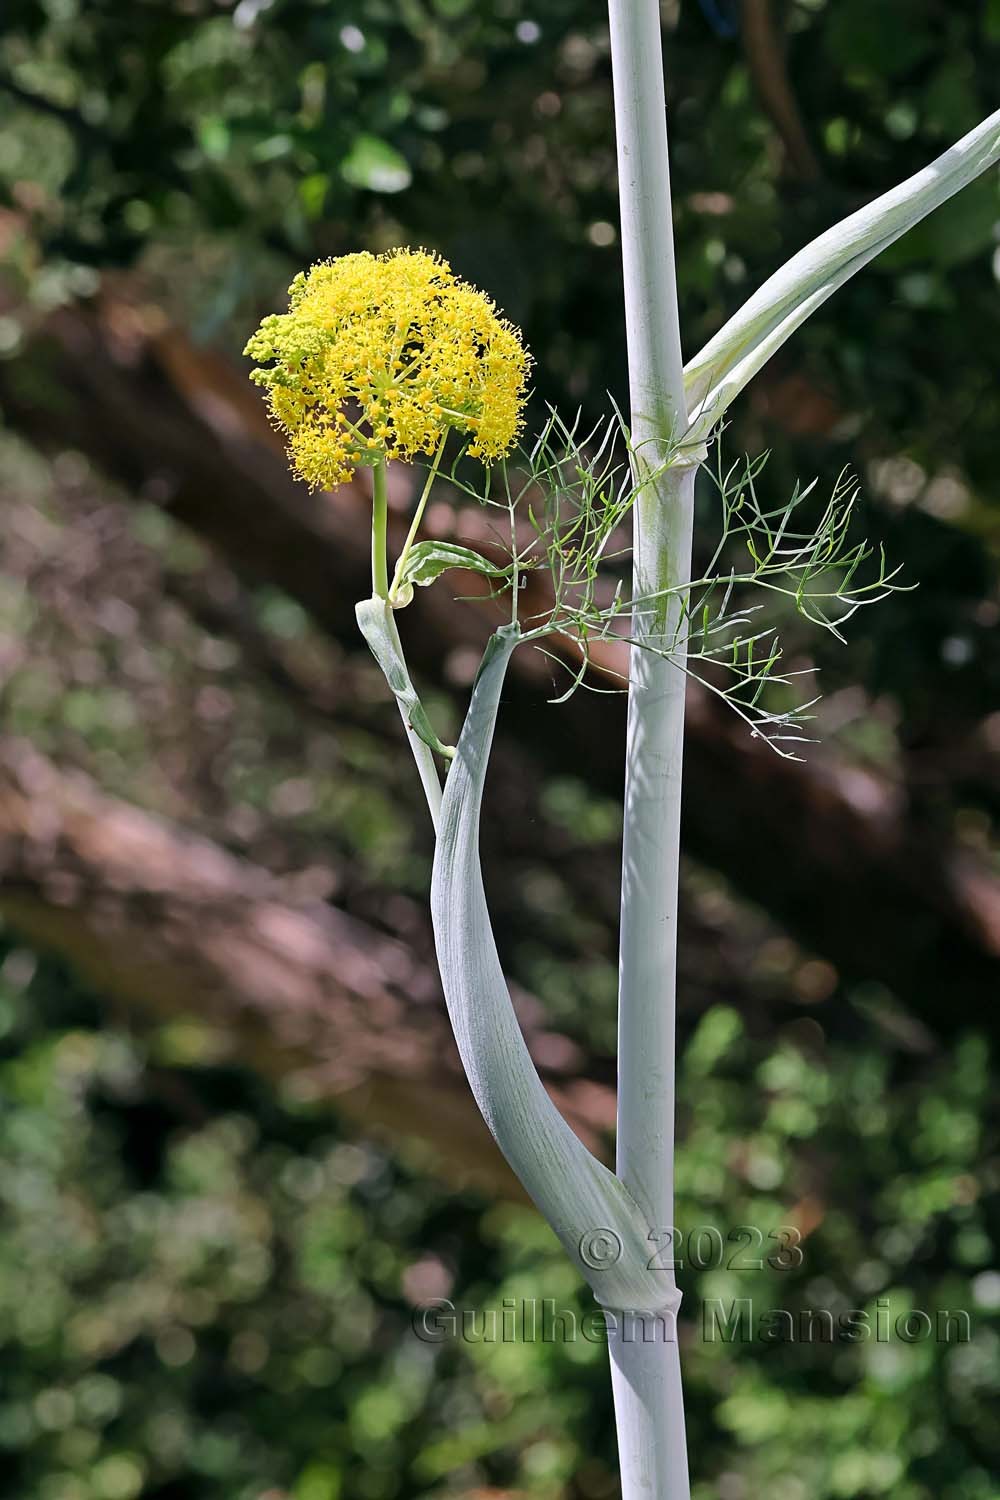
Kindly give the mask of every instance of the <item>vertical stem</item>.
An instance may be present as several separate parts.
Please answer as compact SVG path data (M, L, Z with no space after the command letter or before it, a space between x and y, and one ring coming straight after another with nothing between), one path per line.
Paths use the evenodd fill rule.
M372 550L372 576L373 594L386 599L389 589L387 558L387 480L385 459L380 457L372 467L373 487Z
M676 920L685 677L678 666L635 646L631 652L623 857L619 994L618 1173L646 1213L652 1230L673 1224L673 1195ZM686 422L673 244L659 0L609 0L635 475L640 491L634 511L634 586L637 599L684 583L689 578L694 467L678 464L656 473ZM677 1333L652 1341L620 1336L610 1339L623 1500L687 1500L689 1488ZM683 606L674 596L669 603L636 607L632 626L634 638L655 647L672 646Z

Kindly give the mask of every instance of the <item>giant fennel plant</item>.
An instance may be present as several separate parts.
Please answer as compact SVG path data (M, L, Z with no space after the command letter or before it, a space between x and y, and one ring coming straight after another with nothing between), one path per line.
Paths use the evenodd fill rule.
M842 474L813 526L799 526L807 490L769 503L761 461L721 465L715 441L728 406L777 348L834 290L906 230L1000 158L1000 113L994 114L921 172L820 236L766 282L685 368L682 364L673 250L660 22L658 0L610 0L631 411L585 435L553 410L533 442L521 442L530 359L518 331L436 254L402 249L378 256L362 252L316 265L291 283L288 312L266 318L246 346L296 474L312 487L334 488L365 467L372 489L372 595L357 606L358 622L400 707L437 835L430 902L442 982L461 1058L479 1107L501 1150L606 1311L624 1500L687 1500L689 1484L676 1319L680 1296L660 1246L673 1218L675 959L685 678L699 676L782 754L794 754L808 703L788 707L790 681L773 626L758 622L762 598L780 595L808 619L836 634L849 615L897 587L879 549L849 539L856 486ZM491 929L477 849L483 790L503 681L513 652L531 644L569 663L571 691L612 638L631 643L621 904L617 1162L613 1172L590 1153L559 1114L536 1073L514 1014ZM510 603L509 619L489 639L455 747L439 740L409 677L396 620L415 592L455 567L479 570ZM505 562L419 535L428 495L441 474L507 518L511 545ZM386 464L421 462L427 470L407 537L389 572L386 519ZM720 494L722 522L716 555L704 575L691 576L693 496L699 470ZM626 521L633 527L630 588L620 565ZM544 568L550 576L545 592L521 588L529 572ZM469 479L469 459L481 465L482 483Z

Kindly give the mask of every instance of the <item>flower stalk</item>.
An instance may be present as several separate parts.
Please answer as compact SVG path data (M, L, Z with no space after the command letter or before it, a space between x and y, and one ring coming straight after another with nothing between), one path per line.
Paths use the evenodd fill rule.
M397 559L391 584L388 591L389 601L395 601L405 572L406 565L415 542L427 503L442 460L448 437L448 429L445 427L436 450L422 491L416 506L410 527L406 539Z
M372 579L373 595L387 599L389 592L387 553L387 477L385 456L378 456L372 467L372 485L373 499L372 522Z

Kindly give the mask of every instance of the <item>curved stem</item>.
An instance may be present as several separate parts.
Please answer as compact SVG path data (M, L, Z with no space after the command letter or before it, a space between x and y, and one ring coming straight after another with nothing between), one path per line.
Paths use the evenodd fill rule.
M387 555L387 496L386 465L383 457L372 468L373 490L372 537L372 574L373 596L387 601L389 594ZM435 832L438 827L442 794L440 778L432 750L414 730L404 707L400 704L400 711L406 735L421 782ZM402 647L390 608L385 610L387 629L401 661L403 657Z

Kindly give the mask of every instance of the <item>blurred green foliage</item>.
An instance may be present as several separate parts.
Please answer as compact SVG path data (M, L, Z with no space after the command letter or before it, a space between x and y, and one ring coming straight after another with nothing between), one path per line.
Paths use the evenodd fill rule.
M604 1349L586 1339L488 1341L483 1314L536 1298L582 1315L585 1295L547 1228L527 1210L454 1195L376 1145L347 1138L326 1109L199 1058L171 1027L139 1033L107 1024L101 1006L55 965L5 939L0 970L0 1371L0 1494L44 1500L265 1500L460 1494L486 1484L539 1496L610 1497L616 1488ZM992 1500L998 1449L994 1412L1000 1385L1000 1300L997 1142L980 1134L989 1085L984 1041L969 1035L950 1059L934 1058L903 1086L892 1085L899 1060L869 1036L852 1050L826 1049L803 1027L755 1042L735 1012L718 1005L705 1015L684 1054L678 1213L690 1441L698 1500L742 1500L766 1489L789 1500L893 1495L898 1500ZM969 1313L971 1341L766 1342L757 1333L766 1309L867 1309L874 1332L879 1298L893 1323L912 1309ZM475 1317L464 1337L430 1343L413 1332L413 1308L440 1296ZM754 1304L751 1342L707 1338L703 1298L730 1309L742 1297ZM771 1232L796 1219L807 1226L800 1267L743 1269L758 1256L785 1258ZM742 1225L762 1230L763 1248L727 1236Z

